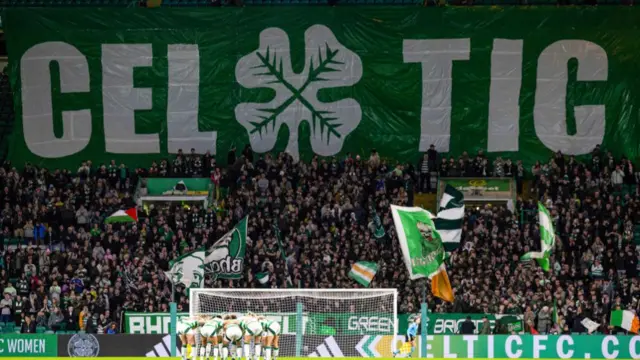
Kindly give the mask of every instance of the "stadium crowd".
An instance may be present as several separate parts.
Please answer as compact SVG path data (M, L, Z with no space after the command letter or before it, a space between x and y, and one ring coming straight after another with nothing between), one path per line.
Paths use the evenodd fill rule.
M429 307L436 312L522 314L526 324L540 332L586 332L580 321L587 317L603 325L597 331L611 334L619 330L607 326L611 309L639 309L640 285L637 277L638 255L633 238L633 224L640 224L638 177L628 159L616 159L598 148L582 162L558 153L548 162L526 170L520 161L489 159L481 152L456 158L440 158L433 146L417 164L390 164L374 151L366 158L349 154L341 158L317 158L297 163L285 153L257 155L248 146L240 153L229 151L226 167L218 166L213 156L189 154L154 163L149 169L129 169L125 165L84 163L75 171L49 171L27 164L19 171L7 162L0 169L1 239L19 239L17 246L0 246L0 326L16 325L28 333L41 328L115 334L122 311L167 312L171 288L162 270L168 270L170 260L190 250L212 244L249 213L245 277L240 280L205 280L205 287L260 287L256 273L269 272L268 287L286 287L288 274L297 288L352 288L360 286L346 276L353 262L362 260L378 262L380 268L371 286L400 289L399 313L418 312L422 295L421 282L409 282L393 226L389 204L412 206L415 193L433 191L434 176L488 176L515 177L521 195L525 178L532 179L531 198L518 200L514 214L502 206L467 207L461 245L450 257L448 270L457 300L447 304L427 294ZM136 225L104 225L104 218L116 210L135 206L133 193L142 177L210 177L220 190L220 199L210 208L174 206L167 208L151 207L147 214L141 207ZM535 213L537 199L545 203L555 219L559 240L552 259L553 269L548 274L532 263L521 263L518 256L540 246ZM374 216L379 216L386 236L374 237ZM178 311L188 311L188 299L180 287ZM283 260L274 226L280 229L285 255ZM559 315L555 323L553 313L554 301Z

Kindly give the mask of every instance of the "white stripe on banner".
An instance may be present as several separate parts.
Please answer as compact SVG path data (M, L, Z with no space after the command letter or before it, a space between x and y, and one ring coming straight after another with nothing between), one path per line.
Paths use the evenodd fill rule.
M320 357L332 357L330 352L329 352L327 348L324 344L320 344L322 345L318 346L317 351L319 353Z
M440 203L440 207L446 207L449 201L450 201L455 198L449 194L445 192L442 196Z
M329 337L325 341L329 346L330 349L333 354L333 357L344 357L344 356L339 346L335 340L333 336Z
M437 215L438 219L451 220L459 220L463 218L464 216L464 207L455 207L457 208L452 208L444 210L439 211Z
M318 357L318 354L315 352L314 352L310 354L309 353L308 357Z
M170 348L171 350L171 335L168 335L164 337L163 342L165 346L165 347L168 351L169 355L171 353ZM182 355L179 347L177 341L176 343L176 356L180 356Z
M460 229L457 229L453 230L437 230L440 235L443 242L443 243L452 242L459 242L461 235L462 230Z
M160 343L156 345L155 344L154 349L158 355L158 357L166 357L170 355L164 345L164 343Z

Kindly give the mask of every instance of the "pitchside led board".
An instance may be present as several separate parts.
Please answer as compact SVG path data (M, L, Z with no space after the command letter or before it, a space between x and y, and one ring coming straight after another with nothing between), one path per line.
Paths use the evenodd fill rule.
M640 125L636 109L640 104L640 76L639 7L581 8L488 8L414 8L358 7L285 8L251 7L247 8L131 9L7 9L4 21L17 116L10 157L13 162L75 167L89 157L97 164L113 159L132 165L145 164L180 150L226 154L230 148L250 144L257 153L286 150L295 157L342 155L349 152L365 155L374 147L384 156L412 162L433 143L439 152L457 155L482 149L490 154L522 159L527 168L556 151L574 155L586 155L599 143L615 154L635 159L640 153Z
M565 335L561 336L553 335L498 335L492 336L428 335L427 340L427 354L422 358L497 359L640 359L640 336ZM68 357L96 357L116 360L153 358L168 359L171 340L169 335L100 335L84 334L66 335L26 334L3 334L0 338L0 358L19 358L58 359ZM302 358L319 357L364 358L391 358L391 354L380 349L376 345L385 341L376 336L363 336L351 335L346 337L342 336L310 336L305 338L302 344L304 350ZM290 339L283 339L280 354L280 360L295 359L295 342ZM397 336L395 340L400 343L402 336ZM182 345L178 342L177 356ZM293 335L283 335L283 337L293 337ZM412 357L418 357L417 351Z

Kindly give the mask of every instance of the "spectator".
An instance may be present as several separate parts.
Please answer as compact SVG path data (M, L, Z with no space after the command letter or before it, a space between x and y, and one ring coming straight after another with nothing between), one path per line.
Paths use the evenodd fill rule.
M79 322L78 315L77 315L73 306L68 306L68 307L64 315L65 319L66 327L69 330L77 330ZM71 301L69 300L65 302L69 303Z
M624 182L624 178L625 174L623 170L621 169L620 165L616 165L614 170L611 174L611 184L617 188L619 190Z
M475 333L476 327L472 320L471 321L471 317L467 316L467 317L460 325L459 333L463 335L470 335Z
M419 172L419 192L431 192L431 186L430 173L431 169L429 166L430 162L428 153L425 153L418 163L417 168Z
M12 320L11 316L12 314L13 300L11 295L5 292L4 297L0 302L0 322L3 323L7 323L11 321Z
M93 314L93 315L88 312L87 313L85 319L85 324L83 329L84 329L86 333L94 334L98 333L98 323L97 314Z
M17 290L14 288L12 283L10 282L9 281L3 291L3 294L7 294L11 296L11 297L15 297L17 294Z
M65 320L64 316L60 308L56 307L55 307L49 317L47 327L53 331L57 331L60 330Z
M482 321L481 327L479 333L481 335L489 335L493 332L491 332L491 327L488 319L487 316L483 316Z
M36 324L33 318L33 316L25 316L24 318L24 322L22 323L20 333L27 334L31 334L36 333Z
M537 331L542 334L546 334L549 332L552 321L551 320L551 315L550 310L548 306L544 306L540 311L538 314L537 318Z

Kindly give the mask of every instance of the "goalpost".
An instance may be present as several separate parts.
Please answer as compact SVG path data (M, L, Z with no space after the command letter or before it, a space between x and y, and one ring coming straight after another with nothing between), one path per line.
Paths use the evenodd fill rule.
M208 315L229 314L243 315L248 312L253 312L279 322L283 331L279 343L281 357L391 357L396 347L396 334L398 334L397 289L191 289L189 312L191 316L204 314Z

